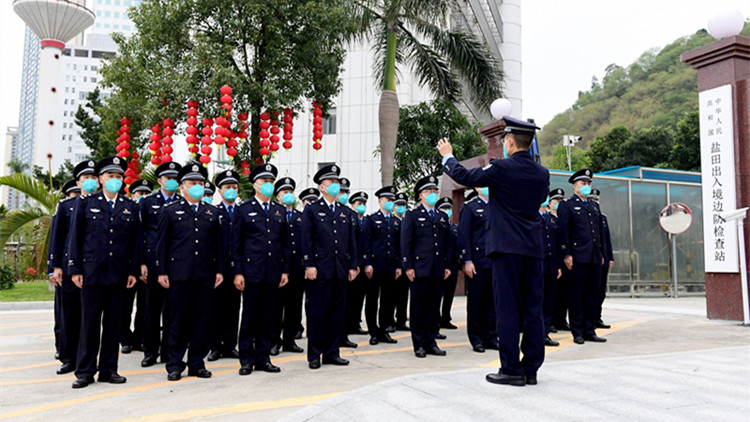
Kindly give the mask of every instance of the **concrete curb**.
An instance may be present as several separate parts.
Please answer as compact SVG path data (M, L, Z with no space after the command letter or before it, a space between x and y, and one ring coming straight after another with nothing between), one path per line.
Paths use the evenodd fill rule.
M28 302L0 302L0 311L8 311L31 310L50 310L54 309L54 301L30 301Z

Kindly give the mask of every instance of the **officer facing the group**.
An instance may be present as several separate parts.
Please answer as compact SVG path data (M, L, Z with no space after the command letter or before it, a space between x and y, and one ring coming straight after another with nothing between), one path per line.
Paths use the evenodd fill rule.
M276 316L274 322L274 344L271 349L272 356L275 347L277 354L279 349L287 352L300 353L305 351L295 343L295 338L302 320L302 306L305 287L304 276L304 265L302 260L301 243L301 235L302 213L294 208L295 199L294 192L297 183L290 177L284 177L276 181L274 193L278 202L285 207L285 222L287 227L289 254L289 282L279 289L279 296Z
M170 312L167 297L168 290L158 283L158 275L156 265L156 250L158 238L158 225L164 206L179 200L180 196L177 192L179 184L176 178L182 167L179 163L169 162L160 165L155 169L154 174L161 189L143 198L139 203L142 232L141 236L143 240L141 270L147 281L146 286L146 331L144 341L144 358L141 363L141 367L149 367L155 364L159 356L164 363L168 361L168 347L170 324Z
M168 291L171 325L169 331L169 361L166 366L169 381L178 381L187 365L189 375L201 378L210 378L212 374L205 367L204 359L209 352L210 342L210 315L213 290L223 282L223 264L222 255L224 244L222 237L221 216L217 208L200 200L205 196L204 184L207 177L207 168L197 164L186 164L177 175L183 197L165 206L159 221L156 260L158 283ZM187 364L183 360L187 350L188 356Z
M236 359L240 357L237 348L241 295L232 282L234 275L231 269L232 254L235 249L234 245L232 220L237 207L236 201L238 196L240 175L235 170L229 169L218 173L215 178L215 185L219 190L221 201L217 206L222 217L222 236L224 247L222 256L225 282L219 285L214 292L211 315L211 351L207 357L207 361L215 361L222 357Z
M487 229L487 221L489 210L489 187L477 187L472 193L461 209L459 221L458 238L459 259L462 264L467 284L467 333L474 352L482 353L487 349L499 349L492 284L492 268L491 261L487 258L485 242Z
M82 317L81 334L77 357L76 379L72 388L82 388L94 382L94 373L99 372L99 381L117 384L126 383L126 378L118 375L118 342L125 289L133 287L140 272L138 244L139 232L138 205L131 199L118 193L122 187L126 164L124 159L117 157L107 157L97 163L95 169L104 190L96 194L84 195L77 198L72 217L68 246L68 273L72 275L72 282L81 289ZM100 357L97 366L97 353Z
M411 304L410 308L411 334L415 356L422 359L428 354L445 357L446 352L439 348L435 340L436 329L439 325L439 310L443 287L443 281L449 277L451 273L448 267L448 260L452 252L450 248L450 229L446 214L435 210L438 199L437 177L427 176L417 182L414 190L415 196L420 203L418 207L407 212L402 223L401 235L402 266L411 284Z
M391 186L385 186L374 193L378 200L379 210L365 218L360 245L362 246L362 260L367 286L367 291L365 312L371 346L380 342L391 343L397 343L385 329L386 325L393 317L393 307L395 280L401 276L400 252L400 232L401 224L400 220L393 216L396 189Z
M486 167L467 170L453 157L450 142L441 139L437 147L443 158L443 168L445 173L458 183L473 187L488 187L490 196L486 245L488 257L492 260L493 287L500 348L501 367L497 374L487 374L487 382L520 386L537 383L537 372L544 359L543 282L543 257L542 240L543 225L537 209L547 196L549 187L549 171L534 161L529 151L537 126L508 117L503 117L506 124L503 148L506 159L493 159ZM521 345L523 360L519 360L519 326L523 324L523 337Z
M340 358L339 349L343 335L343 328L346 294L346 283L354 280L357 274L356 218L335 200L340 190L340 168L334 164L322 167L313 177L324 197L307 205L303 211L302 230L302 248L305 271L305 277L309 282L307 293L308 351L308 362L311 369L320 369L322 353L324 364L348 365L350 361Z
M255 192L254 198L244 201L233 216L233 229L235 233L235 246L233 258L234 285L243 295L243 305L239 341L240 375L250 375L254 369L272 373L279 373L281 369L271 363L269 354L274 338L274 321L276 313L278 290L288 283L289 266L288 229L286 222L286 210L279 204L271 200L278 171L273 164L262 164L253 168L249 178Z
M605 261L602 267L599 296L598 317L596 324L596 328L608 329L612 327L602 321L602 308L605 297L606 299L608 275L614 265L613 248L612 250L611 236L607 217L602 212L601 216L602 220L602 237L605 250ZM588 198L589 199L599 204L600 191L597 189L592 189L592 191Z
M595 331L598 315L601 268L605 263L606 253L602 235L603 229L603 222L598 204L587 199L591 192L592 171L588 169L581 169L568 178L575 191L572 196L560 204L558 210L561 250L564 257L564 264L570 272L569 277L568 298L570 327L576 344L582 344L586 341L597 342L606 342L605 338L597 336Z
M96 162L87 160L77 164L74 170L75 180L67 183L63 188L63 193L68 197L59 202L56 212L51 221L48 260L48 273L55 286L55 312L59 319L56 323L59 327L58 340L59 358L63 365L56 371L59 375L70 373L76 369L81 320L81 290L72 281L68 268L69 252L67 248L67 241L69 236L71 220L77 198L83 191L87 194L93 193L98 187L95 171Z
M544 247L544 299L543 303L545 334L545 345L554 347L559 346L559 342L553 340L548 336L551 331L552 319L554 314L557 288L557 280L561 278L562 274L562 260L558 233L559 231L557 212L559 204L564 198L564 190L559 188L553 190L549 193L548 202L549 211L543 215L543 221L545 226L543 239Z
M439 198L436 208L447 215L450 229L450 249L452 253L448 261L448 267L452 274L444 280L443 287L442 304L440 312L440 324L438 328L438 332L437 339L445 339L445 335L439 334L439 328L455 330L457 327L451 323L451 310L455 294L459 267L458 248L458 225L452 222L453 208L453 200L448 197Z
M383 323L387 332L404 331L410 331L409 327L406 323L410 282L408 278L402 271L401 275L395 280L394 297L391 303L392 309L387 310L387 319ZM398 192L395 197L394 204L395 205L393 214L399 221L403 221L408 203L408 195L402 192Z

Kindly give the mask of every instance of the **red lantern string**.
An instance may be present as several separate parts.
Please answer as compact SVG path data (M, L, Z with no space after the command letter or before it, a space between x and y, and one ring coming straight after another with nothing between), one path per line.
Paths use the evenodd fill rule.
M293 111L291 108L287 108L284 110L283 127L283 137L284 141L282 145L286 150L292 149L292 145L291 141L293 137Z
M162 124L157 124L151 127L152 133L150 137L151 143L148 145L152 155L151 162L154 166L158 166L162 163L161 158L161 137L160 133L162 128Z
M322 123L322 104L313 101L313 117L313 148L317 151L322 148L322 143L321 143L323 135L322 130L323 130Z
M200 150L201 152L200 162L206 167L211 160L210 155L212 151L211 145L212 141L211 135L214 133L212 127L214 123L214 120L209 118L204 118L202 132L203 136L201 142L203 145Z
M244 142L248 136L247 130L248 126L247 119L248 121L248 116L246 112L241 112L238 114L239 126L239 133L237 134L227 141L227 155L232 157L236 156L237 152L236 148L240 142ZM238 136L240 141L235 140Z
M242 175L246 175L250 173L251 172L250 168L250 164L246 161L242 161L240 165L242 169L241 173Z
M260 153L264 158L270 155L270 139L269 141L270 134L268 130L270 127L270 113L262 113L260 116L260 131L259 135L260 139L259 146L260 144Z
M173 146L172 148L173 141L174 129L175 123L171 119L165 118L167 119L163 119L163 126L162 135L163 133L162 144L163 144L161 149L162 153L161 159L163 163L169 162L173 161L171 155L173 151Z
M130 130L130 121L125 117L120 120L121 126L118 131L117 145L116 149L117 153L116 155L121 158L126 158L130 155L129 151L130 145L129 141L131 139L129 134Z
M187 113L188 117L186 122L188 126L186 130L187 135L186 140L189 146L188 150L192 155L194 157L198 153L199 149L197 145L199 141L198 135L199 131L197 127L198 123L198 112L197 108L199 104L197 100L190 100L187 102L188 108Z

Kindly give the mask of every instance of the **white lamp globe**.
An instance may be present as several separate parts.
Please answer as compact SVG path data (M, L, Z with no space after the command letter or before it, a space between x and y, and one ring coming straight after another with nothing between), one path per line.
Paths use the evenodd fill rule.
M735 9L731 9L722 11L714 15L709 19L708 26L708 32L717 39L723 39L737 35L742 31L744 24L744 18L741 12Z
M511 115L512 109L512 105L510 101L504 98L500 98L495 100L491 103L490 110L493 117L498 120L502 119L505 116Z

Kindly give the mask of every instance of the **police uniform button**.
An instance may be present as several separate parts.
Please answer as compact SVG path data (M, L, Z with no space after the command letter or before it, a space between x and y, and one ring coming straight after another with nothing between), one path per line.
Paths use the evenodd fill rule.
M332 232L337 233L337 231L335 230Z
M195 251L195 255L198 255L200 253L197 251Z
M111 252L109 252L109 256L113 256L113 253Z
M195 242L196 244L199 243L199 240L196 239Z
M273 243L269 240L268 243L269 244Z
M436 246L438 246L438 243L436 242L433 244Z
M197 232L200 230L197 228L193 229Z
M272 253L270 252L267 254L270 256L272 256Z

